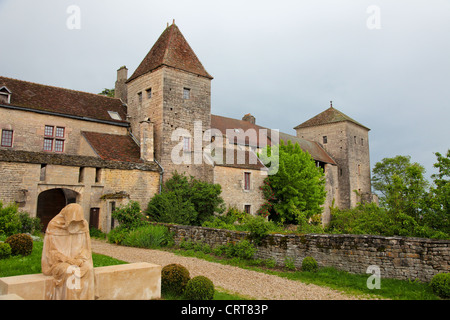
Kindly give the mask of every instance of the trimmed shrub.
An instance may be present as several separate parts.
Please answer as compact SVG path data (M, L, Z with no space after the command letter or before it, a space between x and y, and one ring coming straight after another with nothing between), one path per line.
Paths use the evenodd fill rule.
M304 258L302 262L302 271L305 271L314 272L318 270L318 265L317 261L312 257L308 256Z
M164 226L158 225L147 225L135 229L129 232L125 237L122 242L123 245L135 247L146 248L159 248L167 245L172 242L168 229Z
M9 244L11 248L11 254L14 255L21 255L26 256L31 254L33 247L33 241L31 236L27 234L22 233L20 234L15 234L8 237L4 242Z
M214 285L212 281L208 278L204 276L197 276L188 281L186 286L184 296L186 299L193 300L212 300L214 296Z
M439 273L434 276L431 281L430 284L431 287L433 292L440 297L446 299L450 298L450 273Z
M11 248L9 244L4 242L0 242L0 259L5 259L10 257L11 255Z
M179 264L170 264L163 267L161 273L161 291L164 293L174 294L175 295L180 296L184 293L186 286L190 279L190 275L188 270L183 266Z

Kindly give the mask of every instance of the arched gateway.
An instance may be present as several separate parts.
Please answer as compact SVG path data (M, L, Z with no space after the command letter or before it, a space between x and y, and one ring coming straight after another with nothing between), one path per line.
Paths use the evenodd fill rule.
M78 193L74 191L69 189L59 188L54 188L56 189L51 189L41 192L38 197L37 208L37 217L40 218L43 227L42 231L45 232L47 226L51 219L57 215L67 204L72 203L77 203Z

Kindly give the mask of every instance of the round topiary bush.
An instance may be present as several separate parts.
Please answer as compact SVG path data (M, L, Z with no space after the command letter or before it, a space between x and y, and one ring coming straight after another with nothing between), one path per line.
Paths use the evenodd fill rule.
M314 272L318 270L318 265L317 261L312 257L308 256L304 258L302 262L302 271L305 271Z
M173 295L181 296L183 293L189 280L190 280L190 275L188 270L183 266L179 264L169 264L162 268L161 275L161 291L164 293L175 294Z
M4 242L0 242L0 259L5 259L10 257L11 255L11 248L9 244Z
M4 242L9 244L11 248L11 254L14 255L21 255L26 256L31 254L33 247L33 241L32 237L28 234L20 233L22 234L15 234L8 237Z
M191 300L212 300L214 296L214 285L212 281L208 278L204 276L196 276L190 280L187 284L184 295L185 298Z
M437 273L432 279L430 283L430 285L432 289L435 294L442 298L450 298L450 273Z

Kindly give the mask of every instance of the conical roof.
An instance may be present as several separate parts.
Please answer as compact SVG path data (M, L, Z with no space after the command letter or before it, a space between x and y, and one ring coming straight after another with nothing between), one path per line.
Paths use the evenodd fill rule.
M205 69L196 55L182 34L177 26L174 23L167 27L158 39L149 52L132 75L127 82L129 82L153 70L162 66L166 66L171 67L196 74L211 79L213 78Z
M303 128L328 124L341 122L348 121L358 125L370 131L370 129L358 122L331 106L331 107L321 113L301 124L295 127L294 129Z

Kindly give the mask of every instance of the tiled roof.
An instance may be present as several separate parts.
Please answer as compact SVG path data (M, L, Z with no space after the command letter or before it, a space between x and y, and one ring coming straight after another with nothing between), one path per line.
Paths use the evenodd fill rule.
M211 115L211 128L220 130L224 137L227 133L227 130L230 130L232 134L236 135L235 143L257 147L263 147L270 143L270 131L266 128L253 124L248 121L241 120L215 115ZM264 141L260 140L259 129L266 129L268 138ZM256 136L252 134L248 134L252 131L248 131L246 136L246 131L251 129L255 130ZM230 143L234 143L231 140Z
M369 130L371 130L338 110L332 107L331 107L316 116L301 124L295 127L294 129L303 128L307 127L323 125L333 123L348 121L358 125Z
M144 161L140 159L140 148L129 135L118 135L83 131L82 134L100 158L104 160L120 161L127 162L141 163Z
M6 86L12 93L9 105L19 107L71 116L83 117L94 120L98 120L126 124L126 108L120 100L96 94L83 92L51 86L44 85L0 76L0 87ZM123 120L116 120L111 118L107 111L117 112Z
M242 169L248 169L257 170L264 169L265 167L254 152L241 150L237 150L236 148L222 148L223 153L221 158L218 157L213 159L216 166L229 167L237 168Z
M225 136L227 128L228 130L238 129L240 133L232 132L237 135L237 143L240 144L254 146L260 148L262 148L271 143L271 134L270 130L264 127L253 124L247 121L234 119L215 115L211 115L211 128L218 129ZM294 143L298 143L302 150L308 151L315 160L325 162L325 163L336 164L329 154L317 143L312 141L300 138L279 131L279 139L284 141L286 144L289 139ZM259 138L259 129L267 129L267 139L261 140ZM245 130L252 129L256 130L256 139L251 135L245 135Z
M307 152L312 156L314 160L323 162L336 165L336 163L330 155L321 147L319 143L301 138L284 133L280 132L279 135L280 139L286 144L290 140L293 144L298 143L301 149Z
M174 24L166 28L149 52L129 79L128 82L133 80L164 65L189 72L212 79L212 76L207 72L194 52L176 25Z

